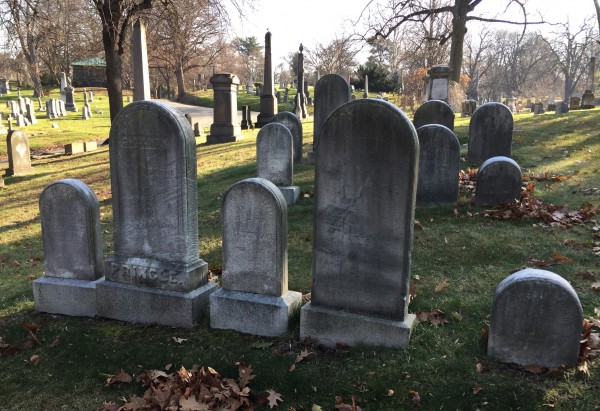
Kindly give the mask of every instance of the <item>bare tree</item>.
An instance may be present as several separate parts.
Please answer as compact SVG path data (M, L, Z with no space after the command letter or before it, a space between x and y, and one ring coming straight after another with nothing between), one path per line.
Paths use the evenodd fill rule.
M358 51L355 49L353 41L348 37L334 38L329 44L325 45L319 43L311 50L307 48L305 52L306 63L313 72L318 70L321 75L333 73L341 75L347 78L354 70L358 66L355 57Z
M449 66L454 69L451 79L459 83L461 74L463 58L463 48L468 21L479 21L489 23L503 23L521 25L545 23L542 21L528 22L525 6L526 0L503 0L508 7L513 4L521 9L523 16L523 21L515 21L499 18L491 18L473 14L474 10L483 0L453 0L440 4L426 0L389 0L384 6L377 6L376 0L369 0L361 16L366 16L367 32L362 36L369 41L379 37L387 38L401 26L417 22L423 23L441 15L451 15L451 29L447 32L440 32L437 36L437 40L441 45L451 40Z

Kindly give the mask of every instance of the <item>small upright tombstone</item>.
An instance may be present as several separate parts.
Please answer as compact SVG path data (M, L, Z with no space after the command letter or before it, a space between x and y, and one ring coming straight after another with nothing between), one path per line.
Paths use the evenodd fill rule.
M562 101L556 104L555 114L564 114L569 112L569 108L568 104L564 101Z
M574 96L570 98L569 103L569 109L572 110L577 110L581 109L581 98L577 96Z
M365 75L364 80L364 87L363 98L368 98L369 96L369 90L368 75Z
M287 209L286 202L280 191L273 183L261 178L249 178L235 184L224 194L221 209L222 221L223 261L222 288L210 296L210 322L212 328L233 329L241 332L264 336L282 336L288 332L288 319L299 309L302 299L301 293L288 290L287 228Z
M77 112L79 110L78 109L75 104L74 93L74 89L71 87L67 87L64 89L66 101L65 102L65 107L67 111Z
M515 161L507 157L497 156L488 159L481 165L477 173L477 178L475 194L475 202L479 205L497 205L514 201L519 199L521 194L522 174L520 167Z
M9 80L3 78L1 79L0 80L0 94L8 94L10 93L10 89Z
M203 136L203 128L199 120L198 119L193 117L192 114L188 113L189 114L185 114L185 117L191 125L194 132L194 136L196 137Z
M30 124L37 124L37 119L35 113L35 109L33 101L30 101L26 106L26 116Z
M425 125L434 124L439 124L446 127L451 130L454 130L454 122L455 116L450 105L444 101L440 100L429 100L421 105L415 112L413 120L413 123L416 129Z
M247 130L251 128L249 123L248 120L249 106L247 105L243 105L242 108L242 114L241 129L243 130Z
M66 102L66 95L65 88L68 87L68 83L67 76L65 72L61 72L60 75L60 93L59 91L60 99L61 101Z
M31 165L30 155L29 138L23 131L17 130L10 130L7 136L8 167L5 172L5 176L23 176L35 173L34 169Z
M94 102L94 95L92 90L89 90L88 93L88 101L90 102Z
M180 327L191 327L209 300L209 296L216 288L216 283L208 282L207 265L198 255L198 208L196 144L191 126L179 111L161 102L143 100L128 105L121 110L113 122L110 132L110 166L113 201L114 253L105 260L105 280L97 284L98 315L129 322L150 323Z
M282 193L288 206L295 204L299 195L299 186L293 186L293 138L291 132L287 127L280 123L273 122L266 125L260 130L257 136L257 177L266 179L276 185Z
M591 109L595 107L595 98L593 90L587 89L584 93L582 97L581 106L582 109Z
M513 128L513 119L511 111L505 105L496 102L492 102L481 105L473 114L470 121L469 128L468 154L467 158L469 162L474 163L482 162L494 156L503 156L510 157L511 151Z
M210 128L210 134L207 138L207 144L213 144L234 142L241 137L241 128L237 119L237 89L240 83L238 77L232 74L226 73L219 73L212 76L210 80L214 90L214 112L213 110L214 121Z
M416 316L408 313L410 271L419 149L417 134L410 120L395 106L382 100L370 99L358 99L342 105L330 115L322 128L315 172L315 196L311 302L301 308L300 337L303 341L310 337L327 346L335 348L336 344L378 346L397 348L407 346Z
M303 137L302 124L300 120L294 113L290 112L280 112L273 117L273 122L280 123L287 127L291 133L293 138L293 161L296 165L302 162L302 147Z
M450 76L452 73L452 69L447 66L439 65L431 68L428 72L427 83L427 100L441 100L447 103L450 95Z
M416 201L417 206L424 207L455 203L458 198L460 162L460 143L455 134L448 128L439 124L428 124L417 129L420 149L418 183Z
M327 118L333 112L339 107L351 100L351 90L349 85L345 78L336 74L327 74L319 79L315 86L314 94L315 94L314 120L313 137L313 149L308 153L307 158L309 164L314 164L319 144L321 130Z
M583 316L582 308L577 294L573 288L565 279L554 273L545 270L526 268L507 277L497 286L493 300L488 342L488 355L495 360L505 363L512 363L524 366L531 365L548 368L563 366L575 366L578 362Z
M100 224L99 203L92 190L83 182L75 179L66 179L53 182L43 190L39 202L45 260L45 275L33 282L35 307L37 311L76 316L88 316L92 317L96 315L96 284L103 274L103 251Z

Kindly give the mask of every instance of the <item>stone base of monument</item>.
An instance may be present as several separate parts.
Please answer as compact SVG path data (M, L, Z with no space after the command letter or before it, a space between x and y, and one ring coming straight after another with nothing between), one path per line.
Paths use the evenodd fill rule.
M155 324L177 327L191 328L203 309L209 304L209 295L218 289L217 283L210 282L194 290L187 292L170 291L135 285L125 284L104 280L97 284L97 316L135 323Z
M241 138L241 128L238 124L237 126L229 124L221 124L213 123L210 129L210 133L207 137L207 144L216 144L223 143L234 142Z
M34 281L33 284L34 304L36 311L73 316L83 316L92 317L96 316L96 286L103 278L93 281L52 277L45 276Z
M298 186L286 186L284 187L278 186L279 189L283 195L285 199L288 206L290 206L296 203L297 199L299 198L300 190Z
M210 296L210 322L211 328L230 329L249 334L272 337L285 335L288 330L288 320L300 307L302 300L302 294L294 291L288 291L279 297L266 295L221 289Z
M314 165L316 162L316 151L309 151L307 154L307 159L306 163L312 165Z
M410 338L411 332L416 322L416 315L408 314L403 321L397 321L359 314L319 307L310 303L302 307L300 321L300 339L304 340L309 337L317 340L319 344L329 347L334 347L339 343L351 346L363 345L368 346L378 346L392 348L402 348L408 345Z
M4 176L25 176L33 174L35 174L35 170L33 167L29 166L21 166L17 169L9 168L5 169L5 173Z

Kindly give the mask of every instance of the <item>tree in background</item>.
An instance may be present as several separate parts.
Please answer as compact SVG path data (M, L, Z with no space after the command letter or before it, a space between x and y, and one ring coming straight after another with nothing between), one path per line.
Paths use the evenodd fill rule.
M352 40L348 37L334 38L329 44L325 45L318 43L311 51L307 48L304 53L305 55L305 64L311 72L319 71L320 75L331 74L338 74L343 77L348 78L353 73L357 66L356 57L357 51Z
M358 88L364 89L365 84L365 76L368 76L369 80L369 91L378 92L400 92L402 87L401 79L398 73L391 73L389 69L385 66L376 61L376 59L370 57L364 65L359 65L356 74L357 79L351 82L351 84Z
M259 72L264 60L263 50L264 48L253 35L252 37L239 38L234 39L234 45L239 54L242 58L245 73L247 76L245 80L249 83L250 81L254 82L259 81Z

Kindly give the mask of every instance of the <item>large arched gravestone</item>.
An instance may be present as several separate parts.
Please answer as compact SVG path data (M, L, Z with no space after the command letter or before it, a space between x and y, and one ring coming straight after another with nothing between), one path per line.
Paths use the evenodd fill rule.
M224 194L221 209L222 220L223 258L222 288L211 295L211 327L230 329L262 336L277 336L285 334L288 329L288 319L300 306L302 298L301 293L288 290L287 204L282 194L273 183L261 178L249 178L235 184Z
M450 105L444 101L438 100L429 100L421 105L415 112L413 122L416 129L426 125L435 124L439 124L444 126L451 130L454 130L454 122L455 116Z
M492 102L481 105L474 113L471 118L469 128L468 153L467 160L472 163L481 163L492 157L499 156L510 157L513 131L513 117L509 108L503 104L496 102Z
M100 229L100 216L98 200L91 189L82 180L66 179L53 182L45 187L40 197L39 206L45 259L44 261L45 275L32 283L36 311L78 316L96 316L96 283L103 275L103 250Z
M159 102L141 101L130 104L121 111L113 123L110 134L111 187L113 199L114 253L105 262L105 281L98 284L99 315L127 321L178 326L191 326L216 285L207 281L207 264L198 256L198 213L195 140L192 128L183 115L169 106Z
M333 346L339 342L351 345L361 344L400 347L407 345L415 316L408 313L408 295L419 150L417 134L411 122L398 108L382 100L362 99L347 103L335 110L326 121L321 133L315 173L315 200L313 246L313 274L311 303L301 309L301 338L311 337L326 345Z
M488 344L488 356L502 362L551 368L563 365L571 366L577 364L578 360L583 319L583 311L576 292L568 282L558 275L546 270L527 268L509 276L500 283L496 289L493 301Z
M35 173L35 171L31 165L30 154L29 138L26 133L20 130L12 130L8 132L7 139L8 165L5 175L8 176L23 176Z

